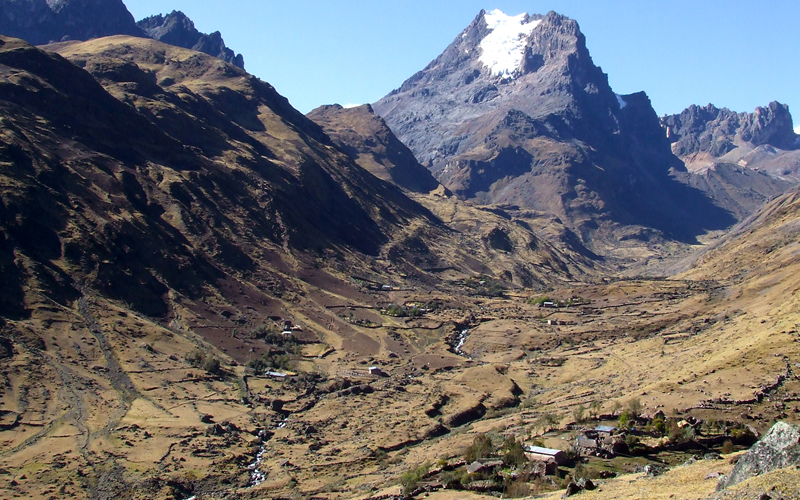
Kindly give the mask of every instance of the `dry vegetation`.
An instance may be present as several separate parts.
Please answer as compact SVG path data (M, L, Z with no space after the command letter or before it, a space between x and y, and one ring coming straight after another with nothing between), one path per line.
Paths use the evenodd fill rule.
M33 275L22 288L30 316L0 319L0 498L375 498L399 492L403 481L436 482L430 471L456 473L477 436L490 436L498 447L509 437L561 449L571 446L577 420L614 423L633 400L642 414L744 424L761 433L777 419L798 422L800 385L796 376L800 322L797 273L797 195L776 200L765 213L702 257L703 261L686 274L668 279L620 278L594 261L564 227L533 211L513 217L500 206L488 211L439 194L414 196L445 224L435 228L423 217L412 217L370 257L338 247L317 253L296 251L287 240L272 244L254 238L244 247L254 265L246 272L221 265L220 277L193 297L171 289L163 294L170 313L151 318L122 301L109 299L87 288L72 300L55 301L47 295L29 255L15 255ZM169 95L162 100L145 97L130 85L104 81L110 93L136 107L168 115L170 99L215 99L222 87L251 96L250 82L239 74L231 76L189 51L169 47L172 67L152 59L156 42L115 37L94 42L56 46L54 50L84 64L100 64L112 57L137 61ZM706 475L731 469L726 460L702 460L655 477L630 474L606 480L585 498L686 498L707 498L717 483ZM285 124L280 114L264 105L252 117L264 126L247 128L247 135L277 153L274 161L290 172L319 152L302 145L303 132ZM243 138L212 160L232 169L256 154ZM617 460L594 460L586 466L621 474L663 456ZM174 203L160 217L178 231L186 229L186 212ZM474 492L439 490L429 494L434 499L483 498ZM754 490L795 479L794 471L763 477ZM543 493L564 485L560 479L524 487ZM647 247L622 250L626 259L659 253ZM173 172L160 183L184 182L189 174ZM669 464L681 463L698 450L682 450ZM57 259L52 265L77 273L68 261ZM247 218L236 213L230 225L246 226ZM546 297L562 307L542 307ZM139 217L123 210L116 217Z

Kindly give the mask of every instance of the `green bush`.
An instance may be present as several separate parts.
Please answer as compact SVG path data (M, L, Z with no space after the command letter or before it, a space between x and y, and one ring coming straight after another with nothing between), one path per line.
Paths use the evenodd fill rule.
M536 424L542 431L546 432L553 428L554 426L558 424L560 420L558 416L554 414L550 413L545 413L540 416L536 419Z
M516 468L523 468L528 462L524 449L523 444L518 441L513 437L509 436L504 442L502 446L503 454L503 461L506 466Z
M632 425L633 420L629 411L626 409L621 413L619 418L618 425L620 429L630 429Z
M627 410L630 414L630 416L634 419L638 418L642 412L642 406L640 400L637 398L630 400L627 404Z
M406 496L410 495L417 487L419 482L427 473L430 467L429 464L426 463L401 474L400 482L403 488L403 494Z
M573 416L577 424L578 423L583 423L586 419L586 409L583 405L579 405L573 409Z
M221 364L219 360L211 356L206 355L205 353L199 350L195 350L185 355L184 359L193 367L205 370L208 373L217 375L221 373Z
M600 400L596 400L591 402L589 409L590 417L593 418L598 418L599 414L602 409L602 403Z
M494 448L490 437L489 437L484 433L480 433L473 439L473 443L465 450L464 454L465 460L469 463L473 462L477 460L491 456L493 453Z
M257 372L263 372L267 370L292 370L294 365L294 361L291 356L287 354L269 353L262 356L262 358L249 361L247 366Z

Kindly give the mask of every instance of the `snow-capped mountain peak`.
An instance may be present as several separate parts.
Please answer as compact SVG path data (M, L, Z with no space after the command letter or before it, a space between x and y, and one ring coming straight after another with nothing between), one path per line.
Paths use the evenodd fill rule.
M482 52L480 58L481 63L490 69L492 75L513 78L518 70L522 62L527 39L535 28L541 23L541 19L537 20L530 20L528 14L521 14L517 16L510 16L497 9L485 14L485 20L490 32L481 42L479 46Z

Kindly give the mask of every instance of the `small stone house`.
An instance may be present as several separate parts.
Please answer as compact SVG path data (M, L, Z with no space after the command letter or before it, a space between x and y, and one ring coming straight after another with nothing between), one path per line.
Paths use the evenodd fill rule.
M618 429L608 426L599 426L594 429L581 431L576 438L575 444L575 448L579 455L584 456L594 456L606 459L612 458L625 450L624 434L613 434Z
M491 460L489 461L482 462L480 461L476 461L471 464L467 466L467 473L474 474L484 472L489 472L498 467L503 467L503 460Z

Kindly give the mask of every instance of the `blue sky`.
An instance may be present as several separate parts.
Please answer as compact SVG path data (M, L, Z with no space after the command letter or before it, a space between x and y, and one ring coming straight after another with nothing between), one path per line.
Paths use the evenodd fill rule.
M800 3L796 0L763 0L756 2L737 0L608 1L518 0L410 0L387 2L372 0L283 0L229 0L225 2L196 0L123 0L137 19L175 9L187 14L202 32L221 31L228 46L244 55L247 70L275 86L297 108L306 113L318 105L334 103L353 104L376 101L433 60L471 22L481 9L502 9L506 14L543 13L553 10L578 20L595 63L603 68L617 94L647 91L658 114L677 113L690 104L713 104L739 111L750 111L773 100L789 104L796 117L795 126L800 125Z

